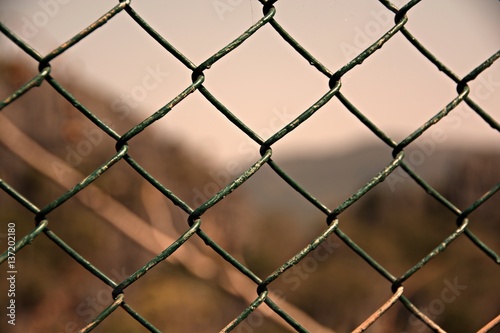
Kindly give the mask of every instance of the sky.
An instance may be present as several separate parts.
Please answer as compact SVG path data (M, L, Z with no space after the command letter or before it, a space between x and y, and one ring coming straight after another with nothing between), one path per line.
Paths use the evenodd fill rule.
M123 11L96 31L51 62L54 77L67 76L76 82L96 89L110 98L109 115L134 118L135 123L155 112L191 84L191 72L146 33ZM312 105L328 91L328 79L292 49L268 24L258 31L240 46L206 70L204 86L221 102L258 134L267 139ZM418 52L402 35L398 34L373 55L342 77L342 93L361 111L393 139L399 142L444 107L457 96L456 85ZM394 25L393 14L375 0L317 0L313 1L281 0L276 5L276 21L330 71L335 72L381 36ZM462 77L500 49L500 2L496 0L424 0L409 11L406 28L458 76ZM197 66L232 41L262 17L262 6L255 0L195 0L157 1L133 1L132 6L152 27ZM0 0L0 20L42 54L47 54L96 20L115 5L118 1L104 0ZM165 117L151 127L160 135L175 140L203 153L204 158L218 164L228 160L250 160L258 155L258 146L224 117L197 92L180 103ZM298 155L327 155L344 151L363 144L381 142L334 97L331 101L295 130L273 146L274 154L286 158ZM421 139L443 147L476 146L500 147L500 136L466 106L462 105ZM470 84L472 98L498 122L500 118L500 60ZM0 57L23 57L21 51L4 36L0 36ZM407 1L399 0L392 2L400 7ZM35 70L38 64L28 59Z

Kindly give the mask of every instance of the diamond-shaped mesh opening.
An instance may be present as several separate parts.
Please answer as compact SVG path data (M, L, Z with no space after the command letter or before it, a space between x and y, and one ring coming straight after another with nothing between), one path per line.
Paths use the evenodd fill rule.
M457 7L448 10L444 10L445 3L424 1L411 11L411 18L408 23L408 29L434 54L451 68L456 69L459 75L465 75L480 62L498 50L500 43L487 43L488 36L499 27L498 22L492 21L485 22L484 19L493 15L498 15L499 9L495 4L486 2L477 7L464 1ZM464 21L474 23L480 21L486 24L477 24L463 25ZM475 45L471 48L467 48L467 52L464 52L464 45ZM460 43L452 43L458 38L460 39Z

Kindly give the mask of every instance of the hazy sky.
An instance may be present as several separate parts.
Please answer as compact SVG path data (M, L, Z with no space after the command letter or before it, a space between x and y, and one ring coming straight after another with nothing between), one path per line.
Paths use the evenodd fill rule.
M55 77L66 73L79 82L95 87L109 95L111 102L108 112L113 115L136 114L143 119L171 100L191 83L191 72L152 39L123 11L94 33L51 62ZM235 114L259 134L266 138L304 111L328 91L328 79L299 55L269 26L265 26L238 48L205 71L205 87ZM398 34L373 55L342 78L342 93L360 110L397 142L412 132L457 96L455 84L416 51L402 35ZM281 0L276 5L276 20L317 59L334 72L393 26L393 15L376 0L319 0L315 1ZM407 27L425 46L458 75L462 77L500 49L500 2L496 0L424 0L409 12ZM197 65L225 46L262 17L261 5L255 0L181 0L177 1L132 1L133 8L157 31L188 58ZM0 0L0 20L41 53L46 54L92 23L115 5L118 1L42 0L38 1ZM257 156L258 148L198 93L190 95L153 127L158 130L204 152L220 162L227 158L244 159L250 154ZM295 153L322 154L344 150L355 144L380 141L334 98L309 120L274 146L274 153L285 157ZM445 135L438 145L487 145L500 147L500 136L466 106L460 106L453 116L437 125ZM491 115L500 122L500 60L471 84L471 97ZM0 48L3 56L19 54L16 47L1 35ZM400 6L406 1L392 1Z

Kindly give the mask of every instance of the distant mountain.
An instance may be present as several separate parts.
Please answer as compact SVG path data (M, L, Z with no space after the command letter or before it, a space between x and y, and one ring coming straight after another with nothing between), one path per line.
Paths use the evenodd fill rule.
M393 161L391 147L380 145L366 145L357 147L347 152L317 157L297 157L275 162L301 186L316 198L329 207L334 207L341 203L363 186ZM461 150L446 148L440 148L427 155L422 151L415 151L410 148L406 151L405 161L420 176L433 187L439 190L446 189L446 193L455 193L453 198L461 205L483 194L479 191L486 191L488 187L500 181L500 151L493 151ZM252 195L253 199L260 205L269 209L284 210L299 213L304 206L304 200L269 167L262 169L258 176L251 180L246 187ZM401 168L397 168L383 183L377 186L377 190L388 194L401 190L407 191L411 188L416 188L415 183ZM471 179L467 183L462 185L462 180ZM306 207L305 214L309 212ZM412 162L418 161L418 165ZM417 158L423 156L422 160Z

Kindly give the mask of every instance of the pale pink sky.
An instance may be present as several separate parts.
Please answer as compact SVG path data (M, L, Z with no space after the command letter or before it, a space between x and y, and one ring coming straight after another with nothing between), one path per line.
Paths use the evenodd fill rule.
M267 138L305 110L328 91L328 79L294 51L270 26L265 26L238 48L205 71L205 86L225 105L259 134ZM65 72L83 83L88 83L106 93L115 104L110 105L110 113L125 106L142 120L168 102L191 83L191 72L147 35L126 13L122 12L81 42L52 62L55 77ZM416 51L400 33L373 55L342 78L342 93L389 136L399 141L439 111L457 95L455 84ZM393 15L376 0L330 0L314 1L282 0L276 4L277 12L275 19L317 59L334 72L393 26ZM458 75L462 77L500 49L500 2L496 0L424 0L409 12L407 27L425 46ZM179 1L132 1L133 7L146 21L195 64L199 64L234 39L262 16L261 6L257 1L217 0ZM115 5L117 1L42 0L38 1L1 0L0 20L41 53L46 54L90 24ZM245 135L223 117L198 92L182 102L153 127L167 135L180 138L188 145L204 151L218 162L228 159L246 159L248 155L257 156L258 147L250 143ZM290 156L297 153L327 154L377 139L334 98L305 123L274 146L275 154ZM486 124L466 106L460 106L453 116L435 126L447 136L439 145L487 145L500 147L500 135ZM500 60L471 84L471 97L499 122L500 118ZM0 50L5 56L19 54L14 45L0 35ZM399 6L407 1L392 1Z

